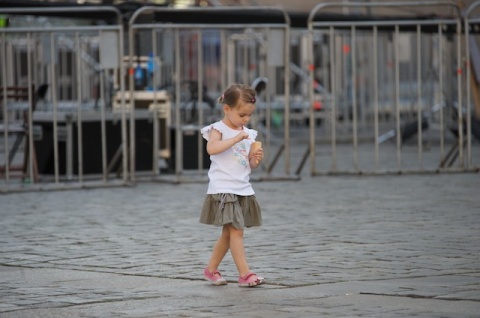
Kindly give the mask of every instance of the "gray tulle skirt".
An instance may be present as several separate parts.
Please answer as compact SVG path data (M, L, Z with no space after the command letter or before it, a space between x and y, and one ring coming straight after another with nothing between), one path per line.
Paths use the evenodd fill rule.
M228 224L230 224L237 229L243 229L246 227L259 226L262 224L261 209L254 195L248 196L243 196L227 193L221 194L207 194L205 199L200 218L200 223L221 226Z

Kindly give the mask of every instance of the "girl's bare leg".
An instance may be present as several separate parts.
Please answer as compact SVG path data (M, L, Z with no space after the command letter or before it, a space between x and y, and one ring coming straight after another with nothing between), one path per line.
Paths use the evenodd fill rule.
M235 228L231 225L226 225L230 233L230 247L231 253L237 268L240 276L245 276L249 271L249 267L246 260L243 241L243 235L244 231Z
M222 233L214 246L209 262L207 266L207 270L212 273L217 270L218 267L225 256L227 252L230 247L230 232L226 225L222 228Z

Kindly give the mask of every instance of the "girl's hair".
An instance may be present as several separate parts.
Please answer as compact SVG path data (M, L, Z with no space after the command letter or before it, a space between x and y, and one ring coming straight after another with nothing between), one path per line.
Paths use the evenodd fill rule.
M252 104L256 102L256 97L255 99L256 94L255 90L249 86L244 84L233 84L225 90L223 94L217 101L221 104L226 104L232 107L236 107L241 99L244 103L252 103Z

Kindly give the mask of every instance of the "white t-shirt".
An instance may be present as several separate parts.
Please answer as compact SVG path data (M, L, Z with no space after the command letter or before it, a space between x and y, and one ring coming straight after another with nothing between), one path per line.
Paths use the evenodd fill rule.
M249 135L249 139L244 139L222 153L210 156L211 162L210 168L208 174L210 181L208 187L207 194L230 193L245 196L255 194L250 182L250 176L251 170L248 158L251 145L254 142L257 135L257 131L249 128L243 127L243 131ZM222 136L222 140L234 137L240 133L240 131L229 128L223 121L219 121L201 129L202 136L208 141L211 130L214 129L220 132Z

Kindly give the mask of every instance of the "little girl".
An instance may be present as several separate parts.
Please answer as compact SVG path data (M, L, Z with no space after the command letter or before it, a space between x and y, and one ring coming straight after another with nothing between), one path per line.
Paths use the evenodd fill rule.
M206 150L210 156L211 164L208 174L210 180L200 219L201 223L222 226L222 232L214 247L208 264L204 270L203 277L215 285L223 285L227 283L218 270L218 267L229 249L239 273L238 284L242 287L253 287L263 283L264 278L258 276L250 270L246 260L243 241L244 227L260 226L262 222L261 215L261 210L256 200L252 186L249 181L250 172L257 167L263 158L263 149L251 153L250 148L257 135L257 131L244 127L249 121L255 109L255 90L246 85L238 84L232 84L219 99L219 103L223 105L224 117L223 119L201 129L202 136L207 140Z

